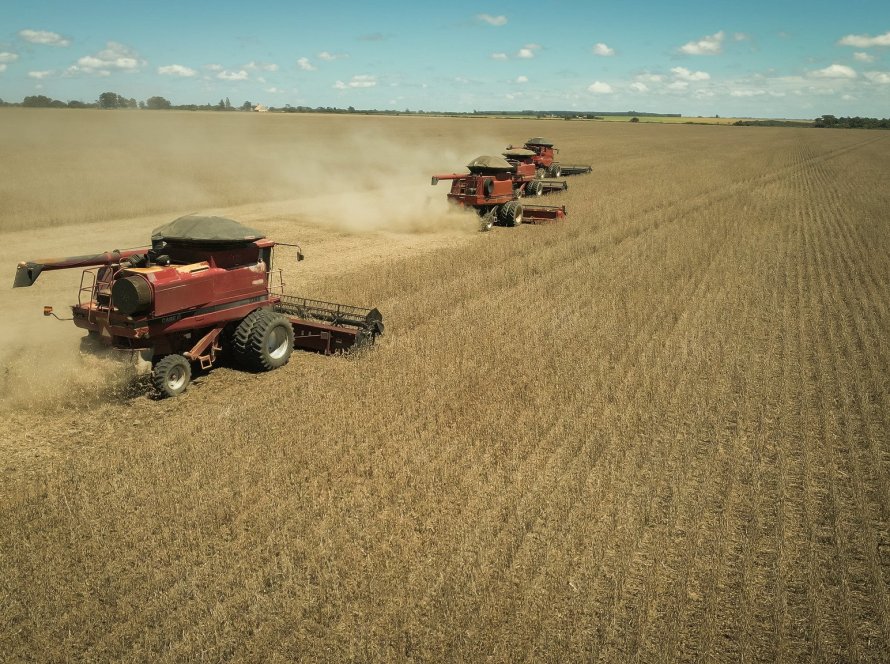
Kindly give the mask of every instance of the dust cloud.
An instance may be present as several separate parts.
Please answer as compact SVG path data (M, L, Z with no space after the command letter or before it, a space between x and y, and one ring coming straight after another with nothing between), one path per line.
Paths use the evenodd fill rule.
M385 230L400 232L426 232L462 223L446 203L447 183L430 186L432 173L463 171L463 165L480 154L498 153L506 143L486 121L445 118L432 118L236 113L58 111L41 113L24 109L3 109L0 136L7 158L0 165L0 197L6 202L0 213L0 231L132 217L167 212L173 214L270 201L295 201L295 212L307 212L314 223L353 232Z
M39 412L54 412L69 408L89 405L132 395L141 375L132 352L108 350L96 352L80 348L78 337L84 332L59 325L34 323L27 326L28 335L11 344L5 339L4 350L0 357L0 411L9 410Z

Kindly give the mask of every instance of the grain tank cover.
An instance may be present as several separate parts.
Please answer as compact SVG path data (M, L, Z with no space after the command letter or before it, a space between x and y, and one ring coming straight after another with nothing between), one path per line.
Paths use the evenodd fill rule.
M526 140L526 145L530 145L548 147L553 147L554 143L548 140L541 137L534 137Z
M522 159L535 156L535 152L531 150L522 148L510 148L503 153L507 158Z
M152 233L152 243L163 242L197 244L244 244L264 238L264 234L257 230L246 226L234 220L222 217L208 216L186 215L155 229Z
M516 167L514 164L511 164L502 157L498 156L480 156L470 162L467 166L471 173L493 172L514 171Z

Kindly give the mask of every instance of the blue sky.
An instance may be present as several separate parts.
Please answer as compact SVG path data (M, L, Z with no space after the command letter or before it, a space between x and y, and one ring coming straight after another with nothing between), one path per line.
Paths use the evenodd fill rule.
M247 101L275 106L293 105L426 110L634 110L704 115L810 118L824 114L890 117L890 1L693 2L592 2L550 1L397 3L342 0L336 3L291 1L142 2L6 0L0 3L0 98L11 102L36 93L64 100L94 101L105 90L141 100L158 94L177 104L215 102L227 96L236 107Z

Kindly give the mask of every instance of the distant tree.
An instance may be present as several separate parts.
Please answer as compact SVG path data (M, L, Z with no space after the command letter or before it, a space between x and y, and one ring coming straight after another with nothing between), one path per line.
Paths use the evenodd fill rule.
M640 121L638 117L632 117L630 120L631 123L639 123Z
M24 97L22 104L23 107L38 108L47 108L52 107L53 101L52 99L44 95L33 95Z
M225 99L224 105L224 109L228 111L229 110L233 110L231 105L230 100L227 96Z
M251 102L250 101L246 101L241 105L240 110L243 111L252 111L253 106Z
M117 93L111 92L103 92L98 99L98 107L104 109L115 109L120 107L120 102L119 104L120 97Z
M145 105L148 110L163 110L170 109L172 105L170 101L160 96L154 96L147 99Z
M145 101L140 100L138 103L138 107L141 111L142 110L146 108L146 104Z

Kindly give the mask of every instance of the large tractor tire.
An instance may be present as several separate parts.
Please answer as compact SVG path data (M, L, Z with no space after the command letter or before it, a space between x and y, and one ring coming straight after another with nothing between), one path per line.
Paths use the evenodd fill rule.
M526 186L525 192L527 196L541 196L543 192L543 184L538 180L533 180L528 182Z
M235 361L240 365L246 367L248 366L248 358L250 354L249 348L251 331L259 318L264 315L266 308L259 308L249 314L237 325L232 333L229 341L231 353Z
M500 222L504 225L510 227L520 226L522 223L523 213L523 209L520 203L516 201L510 201L502 206L499 211Z
M284 366L288 362L293 350L294 334L292 324L286 316L268 309L262 309L254 321L247 335L247 342L242 359L246 367L253 371L268 371Z
M553 178L557 178L561 176L561 165L554 163L549 167L548 172L549 177Z
M153 366L151 376L152 384L161 397L174 397L185 391L191 379L191 364L183 355L171 354L162 358Z

